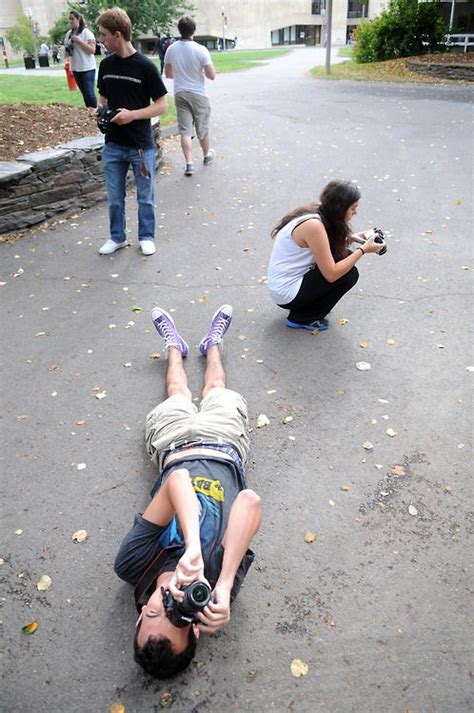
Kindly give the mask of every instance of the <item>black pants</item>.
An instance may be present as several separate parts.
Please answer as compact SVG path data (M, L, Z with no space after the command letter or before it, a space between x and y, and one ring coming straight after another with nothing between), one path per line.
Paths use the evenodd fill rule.
M310 324L314 321L324 318L341 298L357 283L359 276L358 270L355 266L346 274L333 283L328 282L323 276L317 266L305 274L297 296L288 304L278 306L289 310L288 320L301 324Z

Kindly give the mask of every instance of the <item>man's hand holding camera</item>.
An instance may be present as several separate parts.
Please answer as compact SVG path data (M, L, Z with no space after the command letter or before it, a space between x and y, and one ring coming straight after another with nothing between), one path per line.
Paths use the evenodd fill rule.
M187 546L185 552L180 559L178 563L172 579L169 584L169 589L173 597L177 601L184 601L184 593L181 588L186 586L198 580L207 582L204 576L204 565L201 551L200 542L195 545L191 545Z
M198 613L199 625L199 629L204 633L209 634L213 634L220 630L230 622L230 588L218 582L212 593L212 599L202 612Z

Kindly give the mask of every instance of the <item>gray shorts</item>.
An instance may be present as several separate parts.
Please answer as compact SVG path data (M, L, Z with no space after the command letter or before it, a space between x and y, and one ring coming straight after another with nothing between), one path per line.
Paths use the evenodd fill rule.
M174 448L174 444L181 441L201 438L207 443L224 443L233 446L239 454L244 465L247 459L249 448L247 404L241 395L230 389L215 387L202 399L199 409L189 399L182 395L171 396L157 406L147 415L145 439L148 452L154 462L162 469L163 451Z
M177 112L178 128L180 135L191 137L194 133L193 126L194 123L196 134L199 140L203 140L209 133L210 104L207 96L187 91L175 93L175 104Z

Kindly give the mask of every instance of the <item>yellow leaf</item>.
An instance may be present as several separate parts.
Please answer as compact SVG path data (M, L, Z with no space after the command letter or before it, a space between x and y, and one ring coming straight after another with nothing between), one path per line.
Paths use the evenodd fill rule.
M295 658L291 663L290 668L291 672L293 676L298 678L307 675L309 668L305 662L300 659Z
M369 345L367 340L362 340L359 345L360 347L364 349L368 348Z
M406 474L406 470L404 466L402 465L393 465L390 470L391 474L398 477L405 476Z
M206 295L202 295L198 298L198 302L200 303L204 303L207 299L207 297Z
M391 437L395 437L397 434L397 433L394 429L390 428L389 427L386 431L386 434Z
M166 691L161 695L160 700L160 706L164 708L170 708L173 702L172 695L168 692Z
M364 449L368 450L372 450L374 447L373 443L369 441L365 441L362 445Z
M36 584L38 591L44 591L48 590L51 586L52 585L52 581L51 577L45 574L43 574L39 579Z
M161 354L158 352L154 352L149 355L149 358L157 360L161 358Z
M304 541L309 544L314 542L316 539L316 535L308 531L307 531L304 536Z
M391 346L395 344L395 340L391 338L388 338L386 341L387 345Z
M37 629L39 625L37 624L39 623L34 620L32 620L32 621L22 627L22 632L29 635L33 634Z
M132 312L139 314L142 310L141 306L135 305L132 307Z
M341 326L343 326L347 324L349 320L347 319L342 318L338 320L338 324Z
M462 201L460 199L456 199L455 204L458 206L462 204Z
M125 713L126 710L124 704L123 704L119 702L116 702L111 704L109 709L109 713Z
M350 491L349 490L349 486L347 485L342 485L341 487L340 485L340 490L346 492Z

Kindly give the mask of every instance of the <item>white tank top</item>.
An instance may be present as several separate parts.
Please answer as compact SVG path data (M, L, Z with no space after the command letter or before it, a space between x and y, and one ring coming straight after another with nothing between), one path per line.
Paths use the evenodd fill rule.
M309 219L321 220L319 214L308 213L291 220L276 235L268 269L268 289L272 300L277 304L284 305L292 301L296 296L299 290L304 276L315 264L313 253L309 248L302 248L295 242L292 236L293 230L299 225Z

